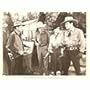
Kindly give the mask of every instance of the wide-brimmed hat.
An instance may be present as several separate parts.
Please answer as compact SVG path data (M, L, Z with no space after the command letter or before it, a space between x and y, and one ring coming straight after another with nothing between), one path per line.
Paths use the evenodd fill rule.
M61 24L61 25L66 23L67 22L72 22L70 21L77 23L79 22L71 16L67 16L67 18L66 16L64 20Z
M14 27L25 26L21 23L23 22L15 22L13 27L16 28Z
M38 22L37 24L37 28L43 28L47 25L42 23L43 22Z

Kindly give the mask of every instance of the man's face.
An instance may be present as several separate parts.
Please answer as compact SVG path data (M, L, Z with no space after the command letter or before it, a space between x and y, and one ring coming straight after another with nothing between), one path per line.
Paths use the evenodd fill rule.
M19 26L19 30L22 34L23 29L22 26Z
M73 23L67 22L65 24L65 28L68 29L70 29L72 24Z
M44 28L40 27L39 29L40 33L43 33L44 32Z
M20 27L16 27L16 28L19 32L21 35L23 31L22 29L22 26L18 26Z

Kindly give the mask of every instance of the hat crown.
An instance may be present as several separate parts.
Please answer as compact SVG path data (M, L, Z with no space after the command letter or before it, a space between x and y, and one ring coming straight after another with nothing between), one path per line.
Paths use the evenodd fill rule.
M61 24L61 25L67 22L73 21L74 22L78 23L78 21L71 16L67 16L67 18L66 16L64 20Z
M65 21L71 21L75 20L73 17L69 16L67 17L65 17Z

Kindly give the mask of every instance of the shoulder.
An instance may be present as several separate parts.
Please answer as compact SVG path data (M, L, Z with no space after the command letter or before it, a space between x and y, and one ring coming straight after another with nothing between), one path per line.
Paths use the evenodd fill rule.
M60 28L58 27L53 30L60 30Z
M83 30L79 29L80 28L75 28L75 32L79 33L80 34L84 34Z
M17 34L13 31L10 35L9 37L11 38L15 36Z
M14 30L10 35L15 35L16 34Z
M51 34L50 39L52 39L56 36L52 35Z
M78 28L75 28L75 30L79 32L83 32L83 30Z

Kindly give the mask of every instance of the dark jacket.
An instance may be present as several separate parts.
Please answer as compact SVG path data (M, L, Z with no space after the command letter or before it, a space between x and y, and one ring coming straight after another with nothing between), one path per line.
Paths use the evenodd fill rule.
M10 49L14 57L15 58L19 56L19 52L18 54L19 51L23 51L23 45L22 40L17 30L13 31L10 35L7 43L7 46L6 47Z

